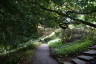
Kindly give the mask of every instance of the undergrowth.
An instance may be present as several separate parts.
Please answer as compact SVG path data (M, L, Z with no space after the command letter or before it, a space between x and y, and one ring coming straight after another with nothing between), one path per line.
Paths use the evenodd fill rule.
M66 56L73 56L78 54L83 51L89 49L87 48L93 44L93 42L89 40L79 41L80 40L74 42L68 43L63 43L60 41L54 43L50 43L49 45L52 50L52 55L61 56L61 55Z

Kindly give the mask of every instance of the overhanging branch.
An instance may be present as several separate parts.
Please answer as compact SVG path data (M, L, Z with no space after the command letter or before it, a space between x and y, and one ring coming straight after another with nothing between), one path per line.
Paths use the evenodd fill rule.
M40 8L49 12L57 13L58 15L63 16L67 18L71 18L69 19L79 22L83 24L88 25L92 27L96 28L96 25L92 23L88 22L78 19L76 19L72 17L65 13L59 12L58 11L49 9L44 7L40 5L39 6ZM95 12L96 11L91 11L93 12L87 12L87 14ZM74 13L76 13L75 11ZM84 14L86 14L85 12ZM79 13L78 12L78 14L79 14Z
M83 24L88 25L92 27L96 28L96 24L95 24L88 22L78 19L76 19L70 16L67 17L75 21L77 21Z
M87 12L83 12L71 11L67 11L66 14L73 14L71 13L80 14L91 14L96 12L96 10L92 10Z
M57 13L58 15L65 16L66 16L66 14L59 12L58 11L49 9L42 6L39 7L42 9L50 12Z
M76 19L63 13L58 13L57 11L44 8L42 9L52 12L54 12L60 15L71 19L75 21L79 22L83 24L88 25L92 27L96 28L96 25L92 23L88 22L78 19Z

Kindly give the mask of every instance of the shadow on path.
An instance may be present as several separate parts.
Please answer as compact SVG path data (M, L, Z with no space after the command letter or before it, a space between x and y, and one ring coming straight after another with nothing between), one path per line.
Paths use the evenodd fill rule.
M32 64L58 64L51 56L50 58L50 53L49 49L48 44L41 44L38 48L34 55L32 59Z

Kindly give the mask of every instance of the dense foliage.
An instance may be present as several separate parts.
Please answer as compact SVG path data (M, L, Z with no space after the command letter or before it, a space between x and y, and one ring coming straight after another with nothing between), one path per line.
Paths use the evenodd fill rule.
M2 53L6 54L5 57L7 61L8 59L7 63L5 60L3 60L5 64L17 64L17 62L21 60L19 59L23 57L21 56L25 56L21 53L25 52L25 50L32 49L36 47L33 43L34 42L26 42L30 39L35 39L43 35L40 35L41 31L39 31L40 26L45 27L58 28L59 26L64 29L65 28L67 28L69 24L74 24L72 25L76 26L80 24L81 26L86 25L96 28L96 25L94 24L96 21L96 1L94 0L0 0L0 55L2 55ZM53 54L56 53L56 55L68 55L72 54L76 52L76 53L81 51L87 49L87 47L93 44L90 40L81 42L71 43L65 43L67 44L62 43L61 44L61 39L57 39L61 36L58 36L62 30L56 29L58 30L54 32L50 35L44 38L45 41L49 43L50 47L54 49L53 52ZM54 39L56 38L55 43L50 44L48 41ZM9 53L12 52L13 52L12 57L11 56L9 60ZM94 39L96 39L95 35L94 37L93 35ZM20 55L18 54L22 54L22 55L18 56ZM2 59L0 62L2 63ZM61 26L62 24L63 26L63 27ZM49 41L52 42L54 41ZM19 53L18 52L20 51L20 53ZM0 59L2 58L1 56ZM58 42L56 42L57 40ZM58 43L59 41L60 43ZM8 56L6 56L7 54ZM84 25L81 25L82 24ZM64 26L65 25L67 26ZM39 39L38 40L39 42ZM36 42L35 43L36 45ZM38 42L37 43L38 45ZM10 50L11 48L11 51ZM27 55L28 57L28 54Z
M95 22L96 20L96 12L95 14L96 10L96 4L95 0L0 0L0 44L4 45L6 45L4 44L9 45L10 42L13 46L14 45L18 43L23 42L29 39L29 37L34 37L38 36L38 24L41 24L45 26L43 27L55 27L59 24L58 23L65 21L63 22L66 22L74 23L75 20L75 24L79 22L79 23L83 23L83 24L91 26L96 27L96 25L95 25L89 22Z
M94 44L93 42L89 40L84 40L86 41L76 41L71 43L63 44L61 42L51 43L49 45L53 50L52 49L52 54L58 56L74 56L78 54L83 51L88 49L88 47Z

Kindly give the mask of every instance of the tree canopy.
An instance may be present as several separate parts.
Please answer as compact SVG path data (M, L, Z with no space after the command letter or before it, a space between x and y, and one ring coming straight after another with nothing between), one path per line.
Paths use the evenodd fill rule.
M7 44L11 43L16 44L14 43L25 41L23 40L27 40L26 38L30 39L28 38L30 37L38 34L38 24L44 25L46 27L54 27L59 26L58 24L63 22L64 23L66 22L71 23L88 25L92 27L96 28L96 25L93 23L96 22L96 1L94 0L0 0L0 41L2 44L9 43Z

